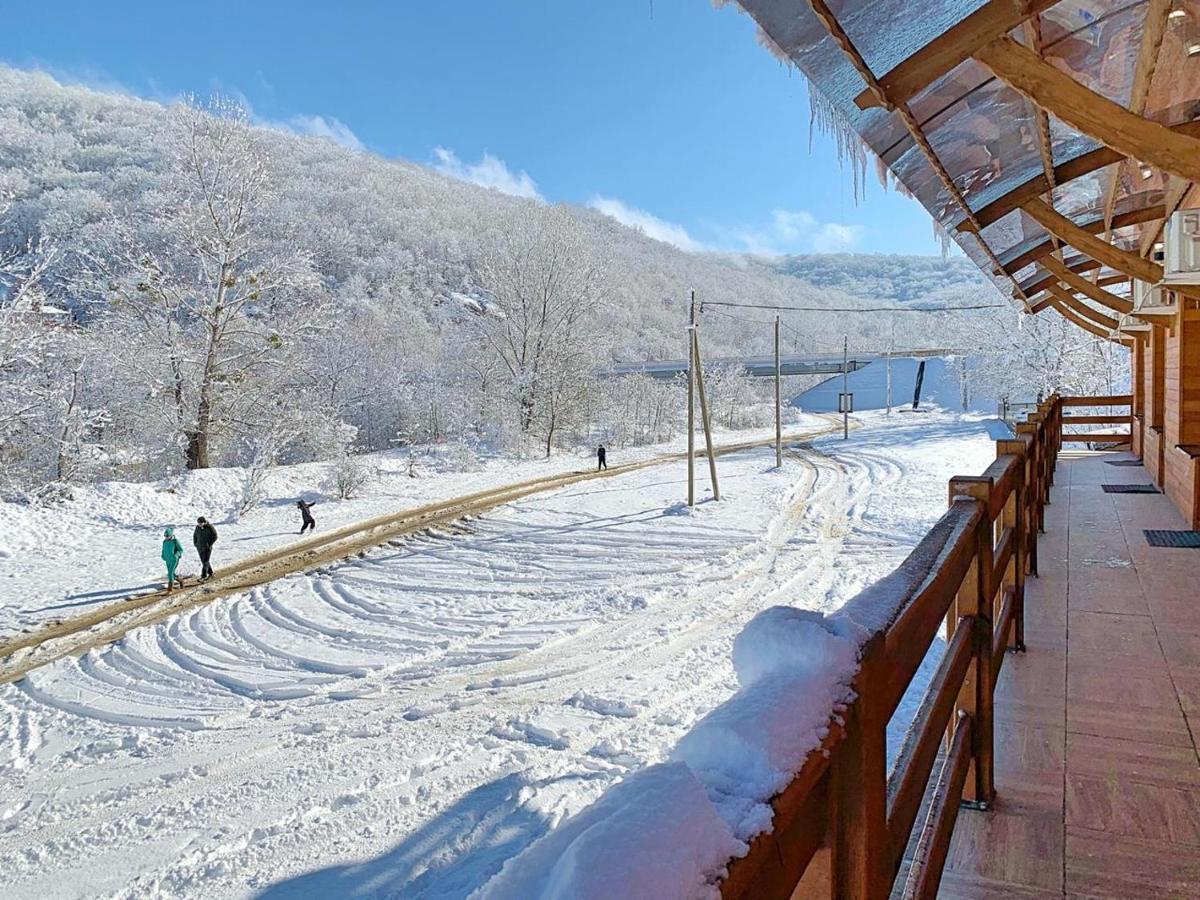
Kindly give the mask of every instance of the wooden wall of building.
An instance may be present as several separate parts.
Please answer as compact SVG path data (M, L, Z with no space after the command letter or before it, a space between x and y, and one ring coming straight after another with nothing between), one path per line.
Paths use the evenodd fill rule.
M1157 485L1167 494L1193 529L1200 530L1200 302L1185 299L1184 306L1169 326L1155 326L1140 353L1135 350L1133 362L1135 391L1134 449Z

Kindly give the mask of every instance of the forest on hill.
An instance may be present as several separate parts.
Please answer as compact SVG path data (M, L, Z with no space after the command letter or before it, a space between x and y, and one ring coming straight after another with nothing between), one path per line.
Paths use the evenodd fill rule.
M964 260L881 256L754 257L684 252L590 209L506 195L415 165L256 125L241 106L223 99L167 105L58 83L45 74L0 67L0 479L7 488L95 478L147 479L187 468L352 458L356 452L450 440L528 453L600 438L617 444L664 440L681 428L679 385L596 376L611 362L682 357L690 291L705 305L700 319L708 359L769 352L773 312L715 305L720 302L809 308L786 316L784 352L837 352L846 334L855 350L940 347L990 348L1002 377L1047 389L1067 378L1109 377L1115 361L1098 343L1054 318L1014 326L1016 311L1006 307L974 315L843 312L868 307L952 306L996 297ZM716 365L713 374L714 401L732 425L746 424L758 388Z

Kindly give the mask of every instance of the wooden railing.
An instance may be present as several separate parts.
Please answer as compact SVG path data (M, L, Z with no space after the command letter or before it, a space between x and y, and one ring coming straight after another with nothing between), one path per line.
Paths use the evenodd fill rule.
M1036 572L1036 549L1062 438L1063 407L1084 404L1054 395L1017 425L1015 438L997 441L997 458L981 476L952 478L949 509L894 573L848 602L844 610L877 615L881 597L891 604L886 626L870 635L863 647L853 686L855 701L831 712L828 734L786 789L773 799L773 830L754 839L746 856L731 862L720 891L726 900L767 900L793 897L884 898L895 890L908 899L936 896L959 807L987 808L993 799L993 693L1007 650L1024 650L1025 577ZM947 646L889 773L887 726L945 622ZM1116 398L1089 398L1089 406Z
M1132 409L1133 401L1132 395L1113 395L1089 397L1061 397L1061 405L1065 407L1109 407L1118 406L1129 407L1130 411L1123 414L1081 414L1063 416L1063 426L1068 428L1073 425L1123 425L1131 429L1133 421ZM1085 432L1063 431L1062 442L1126 443L1132 439L1128 432Z

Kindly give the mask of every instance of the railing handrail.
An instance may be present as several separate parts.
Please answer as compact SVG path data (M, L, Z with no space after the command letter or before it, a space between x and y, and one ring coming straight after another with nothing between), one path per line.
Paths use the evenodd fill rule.
M1118 405L1129 397L1063 398L1055 395L1042 402L1016 427L1017 437L996 441L997 457L982 475L951 478L949 507L895 571L862 591L833 616L867 627L853 686L855 700L830 712L829 732L789 785L772 802L775 817L772 833L757 836L745 857L732 861L721 887L724 898L788 898L806 886L823 895L869 899L888 897L913 835L917 835L904 897L935 896L960 800L985 808L994 798L992 697L1006 650L1024 650L1024 585L1026 575L1037 573L1037 541L1062 440L1064 406ZM889 774L886 770L886 727L944 622L948 645ZM828 865L808 868L812 858L824 848ZM928 792L927 817L916 832L918 815ZM939 755L944 762L934 779Z

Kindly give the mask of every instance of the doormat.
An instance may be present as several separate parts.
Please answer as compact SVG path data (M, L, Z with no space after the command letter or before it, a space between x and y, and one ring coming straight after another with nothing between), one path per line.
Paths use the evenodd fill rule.
M1140 460L1107 460L1106 464L1113 466L1139 466L1143 464Z
M1105 493L1159 494L1159 489L1153 485L1149 484L1103 484L1102 488Z
M1153 547L1178 548L1200 549L1200 532L1181 530L1155 530L1145 529L1144 533L1148 544Z

